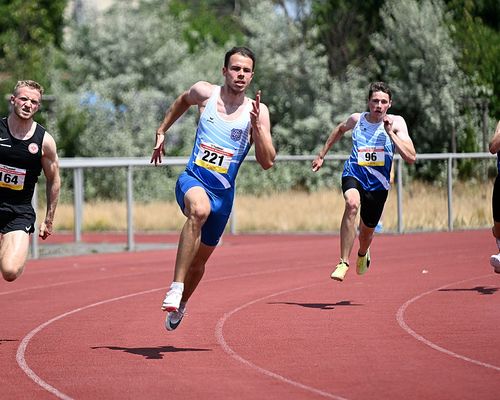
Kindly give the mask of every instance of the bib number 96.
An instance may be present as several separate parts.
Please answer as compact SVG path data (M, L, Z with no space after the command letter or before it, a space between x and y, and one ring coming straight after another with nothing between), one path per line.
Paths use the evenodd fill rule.
M363 148L358 150L358 165L363 166L383 166L385 161L385 154L383 148Z

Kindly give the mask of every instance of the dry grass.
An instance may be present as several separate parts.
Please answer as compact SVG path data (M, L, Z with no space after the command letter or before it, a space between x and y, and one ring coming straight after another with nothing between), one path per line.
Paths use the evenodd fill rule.
M133 211L134 215L134 228L138 231L175 231L181 228L184 222L184 218L179 209L177 203L171 202L153 202L146 204L135 203ZM125 202L99 202L97 203L85 203L83 213L83 231L123 231L127 229L127 211ZM72 204L60 204L57 208L55 226L56 230L74 230L74 212Z
M237 196L234 211L235 225L237 232L338 232L344 208L343 198L339 190L324 190L312 193L298 192L275 193L263 196ZM415 183L405 187L403 198L403 226L406 231L419 230L442 230L448 227L447 195L446 189L420 183ZM487 227L491 225L491 199L493 182L472 184L455 184L453 194L454 228L459 229ZM175 202L155 202L146 204L134 204L134 228L138 231L178 231L184 222L184 218ZM127 226L126 204L117 202L101 202L99 203L86 203L84 207L83 230L87 231L126 230ZM396 190L392 189L389 195L383 218L385 231L397 231L397 201ZM54 227L58 230L72 230L74 226L73 206L69 204L59 204Z
M437 187L420 183L414 183L403 193L403 222L405 230L442 230L448 228L448 207L447 188ZM479 228L491 226L492 222L492 211L491 202L493 185L492 181L484 183L470 184L458 183L454 185L452 202L453 212L453 228L458 229ZM391 190L385 209L384 218L384 226L389 230L397 230L397 201L396 190Z

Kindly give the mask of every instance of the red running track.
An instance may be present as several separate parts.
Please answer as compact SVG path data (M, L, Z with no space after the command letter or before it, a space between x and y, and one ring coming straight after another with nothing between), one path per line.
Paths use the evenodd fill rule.
M207 267L206 275L188 306L188 314L175 332L165 332L160 304L172 276L175 249L130 253L99 254L29 261L23 276L14 283L0 282L0 398L5 399L299 399L499 399L500 386L500 275L493 273L488 261L496 246L489 230L463 232L377 236L372 247L372 265L366 276L357 276L353 267L343 284L328 278L338 256L339 236L314 235L252 236L227 236Z

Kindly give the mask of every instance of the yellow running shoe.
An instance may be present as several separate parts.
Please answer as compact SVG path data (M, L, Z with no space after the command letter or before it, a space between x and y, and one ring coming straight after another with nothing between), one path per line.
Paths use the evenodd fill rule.
M370 253L369 249L368 249L366 254L362 257L358 255L356 268L358 276L359 275L363 275L368 269L370 265Z
M331 274L331 278L338 281L342 282L349 268L349 267L348 263L342 260L341 260L334 270Z

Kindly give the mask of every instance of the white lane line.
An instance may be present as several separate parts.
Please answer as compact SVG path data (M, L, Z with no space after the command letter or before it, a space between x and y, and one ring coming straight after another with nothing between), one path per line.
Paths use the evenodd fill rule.
M157 288L121 296L105 300L72 310L55 317L43 323L34 329L25 336L18 347L16 355L16 362L26 375L42 388L53 394L58 398L65 400L72 400L72 398L51 385L38 376L29 366L25 358L26 351L29 344L33 337L45 328L51 324L66 317L81 311L116 301L127 299L131 297L147 294L157 291L166 289L165 287ZM228 276L208 279L204 281L205 283L244 277L269 274L279 272L304 269L304 266L289 268L281 268L241 274L236 274ZM308 268L312 268L309 264Z
M25 358L26 348L33 337L49 325L59 320L68 316L87 309L105 304L116 301L121 300L140 295L146 294L165 289L163 288L158 288L126 295L102 301L72 310L51 319L40 325L25 336L19 346L16 355L16 360L19 366L27 375L31 379L37 384L60 399L67 400L72 400L72 398L51 385L38 376L28 365Z
M478 365L482 367L489 368L495 370L500 371L500 367L464 356L444 348L438 345L415 332L414 330L409 327L404 318L404 314L407 308L413 303L425 296L453 285L457 285L474 280L492 276L489 274L473 278L455 282L439 287L439 288L430 290L412 298L403 304L398 310L396 314L396 319L401 328L416 339L433 349L458 359Z
M76 284L80 283L111 279L141 275L149 275L152 273L159 273L172 272L172 269L165 269L158 271L155 269L151 269L153 270L134 272L127 274L111 275L95 278L88 278L79 280L75 280L52 283L44 285L40 285L0 292L0 296L19 293L32 290L36 290L66 285L76 283ZM304 266L299 266L297 267L276 269L265 271L252 272L209 279L202 281L205 282L212 282L229 279L243 277L279 272L284 271L299 270L304 269ZM137 266L141 264L133 264Z
M243 357L233 350L227 343L224 337L223 330L226 321L233 315L243 309L254 304L270 298L295 291L306 289L315 286L319 285L319 283L308 285L282 291L271 294L251 301L240 306L225 314L219 320L216 327L215 334L217 341L226 353L236 360L246 365L252 369L264 375L309 392L311 392L327 398L338 400L347 400L346 398L332 394L310 386L301 383L256 365ZM322 281L321 284L325 284Z
M73 284L78 284L88 282L92 282L104 280L131 277L141 275L149 275L155 271L144 271L142 272L137 272L126 274L117 275L94 278L89 278L77 280L73 280L54 283L43 285L33 286L25 288L22 288L4 292L0 292L0 296L5 295L18 293L33 290L38 290L55 287L68 285Z
M59 282L14 289L0 292L0 296L22 292L47 288L65 285L75 283L79 283L97 280L113 279L118 278L143 274L160 273L165 273L164 269L158 271L155 269L145 271L141 268L145 268L152 263L138 262L131 262L129 263L115 264L110 267L109 264L101 264L85 267L87 268L69 269L63 272L65 273L77 271L78 272L90 272L90 270L95 269L99 274L105 267L106 272L113 273L115 268L122 268L132 266L142 270L140 270L126 274L124 274L94 278L89 278L78 280L74 280ZM172 270L165 270L168 272ZM34 274L31 271L30 274Z

